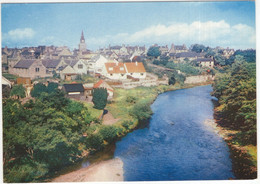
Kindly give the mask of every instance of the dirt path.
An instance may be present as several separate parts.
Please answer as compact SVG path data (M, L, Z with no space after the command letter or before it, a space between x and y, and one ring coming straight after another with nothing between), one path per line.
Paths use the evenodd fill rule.
M115 123L119 120L121 119L119 118L115 119L111 113L109 112L103 116L103 124L106 125L111 125Z
M121 159L117 158L113 159L94 164L86 168L83 168L79 170L63 175L53 179L51 182L85 182L90 181L94 182L101 181L123 181L123 163Z

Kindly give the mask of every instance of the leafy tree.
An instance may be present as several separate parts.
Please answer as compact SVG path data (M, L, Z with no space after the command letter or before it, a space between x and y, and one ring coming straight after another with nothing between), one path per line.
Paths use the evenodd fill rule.
M226 63L225 59L222 55L218 54L214 56L214 57L216 64L222 65L222 66L226 65Z
M9 98L10 96L11 88L8 86L3 86L2 84L2 97L5 98Z
M246 62L253 63L257 62L256 61L256 50L250 49L248 50L239 50L235 51L234 56L241 55L239 56L243 56L243 58L244 58Z
M57 90L58 86L58 83L50 82L47 87L46 92L49 93L54 92L56 88Z
M229 70L228 74L224 74L217 76L215 82L213 86L213 93L219 100L220 107L218 109L217 113L221 119L220 124L227 127L237 130L242 131L235 136L241 144L252 144L256 145L256 86L255 69L255 65L247 64L242 56L236 56L235 62Z
M94 108L102 110L104 109L107 103L107 99L108 95L107 90L104 88L96 88L94 89L93 90L93 98L92 100L94 104Z
M7 182L28 182L36 180L44 176L48 173L52 172L76 161L82 153L82 145L84 145L85 141L82 137L83 133L87 131L91 121L93 121L87 109L80 103L64 98L64 94L60 90L56 89L51 93L42 93L40 97L29 101L22 105L20 101L16 99L3 99L3 139L4 175L4 180ZM102 136L99 142L95 141L90 144L96 148L103 148L103 137ZM85 147L85 149L93 149L90 147Z
M199 53L206 51L206 47L204 45L200 44L196 44L192 45L191 51Z
M26 97L25 96L25 88L21 85L23 84L18 84L20 85L14 85L12 89L11 90L10 95L13 96L17 96L18 98L18 99Z
M38 83L36 84L35 84L31 92L31 96L34 97L40 97L41 93L46 92L47 92L47 87L42 83Z
M176 81L175 76L173 73L169 80L169 85L174 85Z
M154 47L151 47L148 49L147 56L155 57L156 58L160 56L161 54L160 49L159 51L159 47L158 47L152 46Z

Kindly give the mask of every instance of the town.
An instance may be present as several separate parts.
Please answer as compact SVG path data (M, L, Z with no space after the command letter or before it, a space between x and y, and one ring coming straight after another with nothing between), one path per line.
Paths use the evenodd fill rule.
M168 85L172 73L176 72L184 78L186 83L199 82L210 80L214 78L213 74L214 66L224 66L223 61L228 60L233 57L235 53L235 49L217 47L213 49L198 44L192 45L189 49L185 44L181 45L171 44L170 48L168 45L162 46L155 44L148 48L144 46L131 46L127 45L117 46L110 46L101 48L94 52L87 49L83 31L82 31L77 49L71 50L65 46L60 47L50 46L27 47L21 48L2 48L2 83L3 91L9 91L13 84L22 84L26 89L26 97L30 98L30 93L35 83L42 82L46 85L50 82L58 83L60 89L64 89L68 97L78 99L91 101L92 91L95 88L103 87L107 89L109 94L108 98L113 98L113 88L121 88L128 89L140 86L147 86ZM204 70L204 72L189 73L185 69L175 66L184 66L188 68ZM8 78L3 76L10 76L10 74L16 76L15 78ZM193 75L199 75L199 77L189 77ZM84 78L89 80L90 82L83 81Z

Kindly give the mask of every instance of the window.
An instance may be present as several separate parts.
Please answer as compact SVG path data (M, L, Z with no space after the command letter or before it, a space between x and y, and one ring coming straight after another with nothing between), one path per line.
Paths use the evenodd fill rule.
M121 74L121 76L124 76L124 74Z
M38 72L41 70L39 68L35 68L35 71Z
M110 74L110 76L113 76L113 74Z
M83 65L82 64L78 64L78 69L83 69Z
M145 73L141 73L141 76L145 75L143 74Z
M133 75L133 73L130 73L130 75Z

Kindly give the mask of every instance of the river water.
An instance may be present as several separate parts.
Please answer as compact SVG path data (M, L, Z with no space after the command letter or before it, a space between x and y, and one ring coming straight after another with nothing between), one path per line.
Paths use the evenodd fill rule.
M212 87L209 85L167 92L159 95L151 107L154 113L152 116L148 127L134 131L116 143L116 148L114 153L114 157L119 157L124 162L124 177L125 181L138 181L193 180L217 180L234 178L231 161L229 157L229 150L224 140L215 133L205 126L204 122L208 119L213 119L213 104L211 95Z

